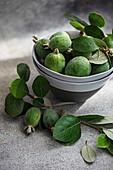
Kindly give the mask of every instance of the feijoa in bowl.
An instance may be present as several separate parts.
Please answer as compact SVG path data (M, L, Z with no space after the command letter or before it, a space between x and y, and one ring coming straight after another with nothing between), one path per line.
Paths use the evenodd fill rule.
M82 76L82 77L78 75L79 76L67 75L63 73L66 72L68 73L69 69L67 67L67 70L68 71L64 71L65 70L66 68L63 70L63 67L62 69L59 69L63 71L62 73L57 72L46 67L44 63L44 60L41 61L40 58L36 52L36 48L34 44L32 55L33 59L40 70L47 74L48 75L54 78L65 81L75 83L73 82L78 83L80 83L96 81L103 78L107 76L113 71L113 67L109 68L108 69L108 64L104 65L102 69L104 68L106 70L97 74L97 72L98 70L101 71L99 70L101 69L97 69L99 68L94 66L94 71L90 73L94 73L95 72L96 74L88 75L89 74ZM78 32L74 31L67 31L71 38L72 39L77 38L75 37L80 37L78 40L79 42L79 40L82 36L81 37L79 35ZM52 48L52 49L54 48L54 44L55 38L50 36L48 36L44 38L49 39L50 39ZM56 41L59 41L57 40L62 38L58 34L57 37ZM59 48L61 51L60 53L63 53L64 48L63 48L60 49L60 45L59 47L58 45ZM52 50L48 50L48 54L52 53L54 51ZM67 49L70 45L70 41L68 41L67 44ZM90 52L88 53L84 53L84 57L85 55L90 56ZM47 47L48 43L44 43L46 49ZM90 72L90 67L88 66L89 71L88 69L87 73ZM67 64L66 62L66 66L68 63L68 66L70 61L69 60ZM93 61L92 62L92 69L93 67ZM86 36L86 40L87 42L87 38ZM68 38L68 34L67 37L65 38ZM90 38L91 40L91 37L87 37ZM73 45L76 45L76 41L75 44ZM54 40L51 41L51 40L52 39ZM76 51L73 52L76 53ZM74 58L73 56L72 60ZM80 56L82 55L77 55ZM82 64L81 67L82 69ZM44 58L43 56L42 58ZM93 60L93 58L91 59ZM57 68L56 70L58 70ZM61 45L62 47L62 44ZM96 47L95 48L96 50ZM98 53L98 50L97 51ZM87 61L86 62L87 64Z

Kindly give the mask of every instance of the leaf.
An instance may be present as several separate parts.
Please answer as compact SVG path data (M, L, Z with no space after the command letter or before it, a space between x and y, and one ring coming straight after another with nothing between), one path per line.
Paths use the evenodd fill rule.
M67 115L68 114L66 110L67 109L62 109L55 111L61 116Z
M80 120L91 121L96 121L97 120L98 122L98 118L100 120L104 118L104 116L98 115L80 115L76 117L80 119Z
M103 128L103 131L108 137L109 138L112 140L113 140L113 129L109 129Z
M32 106L33 108L33 105L27 102L24 102L24 107L22 112L21 115L25 115L25 114L29 108L30 109Z
M24 106L24 102L23 99L18 99L14 97L10 92L6 97L5 102L5 110L7 113L8 114L14 117L15 117L21 114L23 110Z
M86 34L86 35L91 36L95 38L103 39L104 37L104 33L103 32L99 27L91 25L89 25L85 27L84 30Z
M44 105L44 101L43 98L36 98L34 99L33 100L33 106L40 108Z
M52 104L50 100L44 97L43 100L44 98L44 105L45 105L51 109L53 108Z
M95 12L93 12L89 14L89 21L91 25L99 26L100 27L104 27L105 25L105 20L103 16Z
M64 14L64 15L68 20L75 21L79 23L84 26L87 26L88 24L86 22L79 18L73 15L69 14L65 13L67 14Z
M110 139L110 144L108 148L107 148L112 155L113 153L113 141L111 140Z
M93 163L95 161L96 157L96 155L94 151L91 147L87 145L87 140L85 146L83 146L82 151L81 153L84 160L89 163Z
M103 64L107 62L108 60L107 55L103 52L99 50L95 53L93 53L95 54L89 57L89 62L95 64Z
M36 96L44 98L43 97L49 92L50 88L50 85L47 79L44 77L40 75L36 77L33 83L32 88Z
M78 37L73 40L73 44L71 45L73 45L73 49L80 52L90 52L98 50L99 48L93 39L89 38L86 36L80 36Z
M102 48L102 47L106 49L108 48L106 44L103 40L97 38L93 38L93 39L100 48Z
M23 79L16 79L9 84L9 89L12 94L15 98L22 98L27 95L29 91L27 85Z
M101 148L108 148L110 144L110 142L109 138L106 138L108 137L104 134L100 134L97 139L97 146Z
M103 41L107 44L108 48L113 48L113 37L108 36L110 37L105 37L104 36Z
M80 23L73 21L71 21L70 24L75 28L78 30L82 31L83 32L84 32L84 28Z
M75 139L78 140L81 136L80 122L78 118L72 115L65 115L67 116L62 116L57 122L55 125L53 132L53 136L56 140L64 142L70 142Z
M24 63L21 63L17 65L17 72L20 78L24 80L26 83L29 79L30 75L30 69L28 65Z
M103 116L103 118L102 119L98 119L92 120L89 122L92 124L109 124L113 123L113 116Z

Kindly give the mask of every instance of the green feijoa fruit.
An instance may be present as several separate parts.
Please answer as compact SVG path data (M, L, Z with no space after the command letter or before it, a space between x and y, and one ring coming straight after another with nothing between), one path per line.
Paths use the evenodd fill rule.
M113 48L113 37L108 36L110 37L105 37L104 36L103 41L107 44L108 48Z
M79 57L76 57L71 60L70 60L65 69L65 74L67 75L80 77L89 76L91 72L91 65L88 60L88 59L82 56L77 56Z
M81 36L74 38L72 45L72 46L75 51L84 52L92 52L98 50L99 48L93 39L88 37L89 36Z
M53 126L54 128L54 126L58 120L59 119L59 115L56 113L57 112L52 109L46 109L46 110L43 115L43 122L46 128L47 127L49 129L51 129Z
M19 116L22 112L24 107L24 103L23 99L18 99L14 97L11 93L9 93L6 98L5 101L5 109L6 113L14 117Z
M105 21L104 17L100 14L95 12L93 12L89 14L89 21L91 25L99 26L100 27L104 27L105 25Z
M58 31L60 32L57 32L50 37L50 41L53 37L60 36L68 36L66 37L70 38L69 34L67 32L63 31Z
M38 124L41 116L41 112L39 108L35 107L30 108L27 112L26 112L24 120L26 125L28 125L24 128L27 129L27 133L30 134L30 133L35 131L34 126L35 128Z
M73 51L73 55L74 57L79 56L83 56L87 58L88 60L89 58L92 54L92 52L81 52L74 50Z
M16 79L9 84L9 89L12 95L16 98L21 98L25 97L28 93L29 92L28 87L24 80L22 79Z
M55 50L53 49L58 48L60 52L64 52L65 51L71 46L71 42L72 43L70 38L66 36L55 36L57 37L53 37L50 41L49 45L52 50Z
M42 38L44 39L40 39L35 45L35 50L37 54L39 57L39 59L45 59L45 58L51 51L50 47L49 49L48 47L47 49L43 47L44 42L45 43L48 43L49 45L50 40L46 39Z
M17 65L17 72L20 78L24 80L26 83L29 79L30 75L30 69L28 65L24 63L21 63Z
M48 54L45 59L45 66L51 70L55 71L56 72L61 73L63 70L65 66L65 56L64 58L63 54L59 53L59 50L57 49L55 49L53 53Z
M92 74L96 74L107 71L108 69L109 71L110 66L108 62L107 62L103 64L93 65L92 68Z

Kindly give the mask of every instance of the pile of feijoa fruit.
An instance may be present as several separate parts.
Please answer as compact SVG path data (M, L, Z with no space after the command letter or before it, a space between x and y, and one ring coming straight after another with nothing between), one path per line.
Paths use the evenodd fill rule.
M59 31L52 35L49 39L43 38L38 40L37 36L33 36L33 40L35 43L34 47L37 58L39 62L49 69L59 73L65 74L65 75L81 77L92 75L107 71L108 70L112 67L111 61L113 53L113 32L110 34L106 34L102 31L101 27L105 27L105 20L102 15L99 14L95 12L93 12L89 14L89 24L86 23L86 22L79 18L73 15L67 14L65 14L65 17L70 20L70 24L79 31L78 36L73 38L71 38L71 36L68 32L64 31Z

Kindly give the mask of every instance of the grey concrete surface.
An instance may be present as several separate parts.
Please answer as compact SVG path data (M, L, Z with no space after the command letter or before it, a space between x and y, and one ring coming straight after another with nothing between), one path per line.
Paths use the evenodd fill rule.
M0 2L0 170L72 170L112 170L113 158L111 154L105 149L98 149L96 143L99 132L89 127L82 125L82 135L80 140L75 144L71 146L64 146L59 143L53 139L51 133L47 130L42 131L37 128L35 133L27 137L23 132L24 124L23 117L13 118L7 115L4 110L4 103L5 97L9 92L8 85L13 79L17 78L16 69L16 65L21 62L26 62L30 66L31 70L31 78L28 85L32 94L31 84L33 80L38 74L34 66L32 61L31 54L33 44L31 40L31 35L36 34L41 37L59 30L74 30L68 23L68 21L62 16L66 12L72 13L81 17L87 21L87 16L89 12L94 11L99 12L103 14L107 21L107 26L105 27L105 31L108 32L113 28L113 23L111 22L113 17L112 8L113 4L108 1L102 1L98 0L92 1L84 0L86 1L70 0L69 1L63 0L55 0L51 1L45 0L36 1L36 0L31 1L27 0L22 1L12 0L5 0ZM61 107L66 108L68 112L76 115L81 114L86 114L90 113L92 114L113 115L113 79L111 79L101 90L89 99L84 103L71 106ZM96 160L93 164L89 164L85 163L80 154L80 151L86 140L87 140L89 145L95 150L97 156ZM60 103L50 91L47 97L55 103ZM29 101L31 99L27 98L25 99Z

